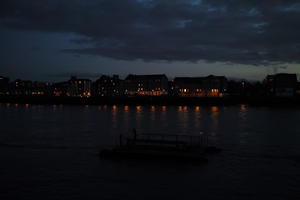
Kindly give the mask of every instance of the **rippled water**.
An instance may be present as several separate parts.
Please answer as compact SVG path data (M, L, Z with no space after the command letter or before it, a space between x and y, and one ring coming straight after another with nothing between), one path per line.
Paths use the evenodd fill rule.
M0 138L0 199L180 199L296 199L300 199L300 109L286 108L250 107L244 105L227 107L171 106L65 106L61 105L51 106L7 104L0 104L0 121L1 125ZM98 154L100 149L112 146L116 143L120 133L126 134L134 127L140 132L147 132L173 134L196 134L203 132L209 134L224 151L210 157L207 164L196 164L147 162L129 161L115 162L99 159Z

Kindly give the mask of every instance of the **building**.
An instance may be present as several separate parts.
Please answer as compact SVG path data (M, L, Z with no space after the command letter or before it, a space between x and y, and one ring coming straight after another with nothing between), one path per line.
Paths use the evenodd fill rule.
M210 75L206 77L204 77L203 82L203 88L206 93L206 96L213 97L223 97L227 92L227 80L225 76L216 76Z
M70 83L68 82L60 82L52 84L52 96L61 97L67 96L71 96L71 92Z
M51 84L46 82L39 82L37 81L23 80L18 79L10 83L10 88L9 86L10 91L8 92L12 95L23 96L43 96L47 95L48 96L52 94L51 91Z
M217 76L209 75L211 76L203 77L176 77L174 80L175 89L175 93L177 96L186 97L222 97L226 94L227 88L227 79L223 76Z
M31 94L31 95L36 96L50 96L52 95L51 90L51 83L46 82L42 82L34 81L33 83L32 81Z
M112 77L104 75L103 75L98 79L97 79L93 85L93 96L108 96L110 97L115 96L119 96L123 95L123 81L119 79L119 76L117 75L113 75Z
M297 82L296 95L299 96L300 96L300 82Z
M264 81L264 84L266 88L267 92L267 94L271 96L282 97L291 97L295 95L297 86L297 75L295 74L279 73L281 74L269 75L267 76Z
M8 94L9 88L9 78L1 76L0 77L0 95L4 95Z
M175 90L175 84L173 79L172 81L168 81L168 95L171 96L175 96L176 95Z
M18 79L10 83L10 93L11 95L24 96L30 96L32 93L32 86L33 82L29 80L22 80Z
M174 88L175 86L174 94L178 95L176 96L187 97L202 97L206 96L205 92L203 88L203 78L199 77L176 77L174 80Z
M75 97L90 97L91 95L91 84L92 84L91 80L87 79L77 79L77 77L70 77L72 78L68 81L69 85L69 92L70 96Z
M167 95L168 93L168 79L165 74L153 75L135 75L129 74L126 78L124 82L124 94L128 96L132 96L136 95L143 96L158 96Z

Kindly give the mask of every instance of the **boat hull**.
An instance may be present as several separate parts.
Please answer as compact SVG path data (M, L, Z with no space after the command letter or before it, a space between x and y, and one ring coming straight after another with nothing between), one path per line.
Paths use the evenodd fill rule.
M118 150L112 149L114 150L104 150L100 152L100 156L101 158L118 160L129 159L147 160L178 161L182 161L203 162L207 162L207 160L203 155L195 153L185 152L171 152L151 151L144 151L138 150L140 151L126 150Z

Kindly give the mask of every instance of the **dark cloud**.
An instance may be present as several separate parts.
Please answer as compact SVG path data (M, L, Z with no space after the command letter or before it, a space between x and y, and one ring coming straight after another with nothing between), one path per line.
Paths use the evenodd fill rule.
M71 41L83 47L76 49L67 49L62 51L77 54L86 54L106 56L114 59L131 60L141 59L147 61L161 60L172 61L188 61L195 62L201 60L212 62L226 62L247 64L300 63L300 4L298 0L174 0L94 0L87 1L80 0L2 0L0 4L0 23L10 28L51 32L76 33L84 38Z
M75 72L77 73L72 72L68 72L66 73L60 73L50 74L46 74L46 76L53 78L69 78L73 76L83 78L92 78L90 79L98 78L104 74L99 73L95 73L79 72Z

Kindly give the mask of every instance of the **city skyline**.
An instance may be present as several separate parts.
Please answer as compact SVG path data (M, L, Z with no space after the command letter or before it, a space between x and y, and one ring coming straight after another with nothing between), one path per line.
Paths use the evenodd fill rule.
M48 76L54 78L52 79L41 79L41 77L37 79L27 79L24 77L16 77L18 78L7 76L4 74L0 74L0 78L5 78L9 80L10 82L19 80L22 81L40 82L49 83L55 83L64 82L69 80L73 78L84 79L86 79L94 82L102 78L100 77L106 76L110 77L117 76L121 79L125 80L128 77L132 75L142 76L161 75L165 75L169 81L173 81L177 78L198 78L212 76L220 76L224 77L229 81L243 82L243 81L251 83L262 83L268 76L272 76L278 74L294 74L297 78L298 81L299 79L300 74L294 73L278 72L277 70L272 73L268 74L260 79L248 79L244 77L239 77L239 78L227 76L220 74L221 75L215 74L193 75L188 75L180 74L177 76L171 76L167 74L163 73L131 73L125 74L109 73L103 74L105 73L85 73L87 72L79 73L71 73L53 74Z
M269 75L261 82L252 83L247 81L233 81L229 80L224 76L216 76L212 75L201 77L176 77L171 80L164 74L153 74L143 75L129 74L124 80L117 75L110 76L106 75L100 76L97 80L93 81L89 79L79 78L73 76L69 79L62 82L40 82L28 80L19 80L10 81L8 77L4 77L0 76L0 95L3 97L16 97L29 96L34 98L38 96L53 97L78 97L82 98L97 97L132 97L143 96L148 97L152 96L179 97L197 97L201 98L212 97L216 97L221 98L226 97L230 97L234 98L239 97L278 97L299 97L300 91L300 82L298 82L296 74L278 73L279 74Z
M166 74L170 77L181 76L188 76L223 75L229 78L244 78L250 80L260 80L268 74L283 73L294 73L299 74L299 24L297 20L300 14L300 9L298 1L258 1L217 1L179 0L175 1L153 0L117 0L113 1L93 0L88 2L78 1L45 1L41 3L35 0L24 1L14 0L1 2L0 29L0 43L1 66L0 74L14 79L19 78L38 80L59 81L70 75L85 76L90 78L100 74L118 74L124 77L129 73L144 74Z
M30 199L34 200L61 199L66 200L83 199L162 200L203 199L218 200L222 199L267 200L300 199L300 26L300 0L0 0L0 119L1 123L0 146L1 173L0 184L0 200Z

